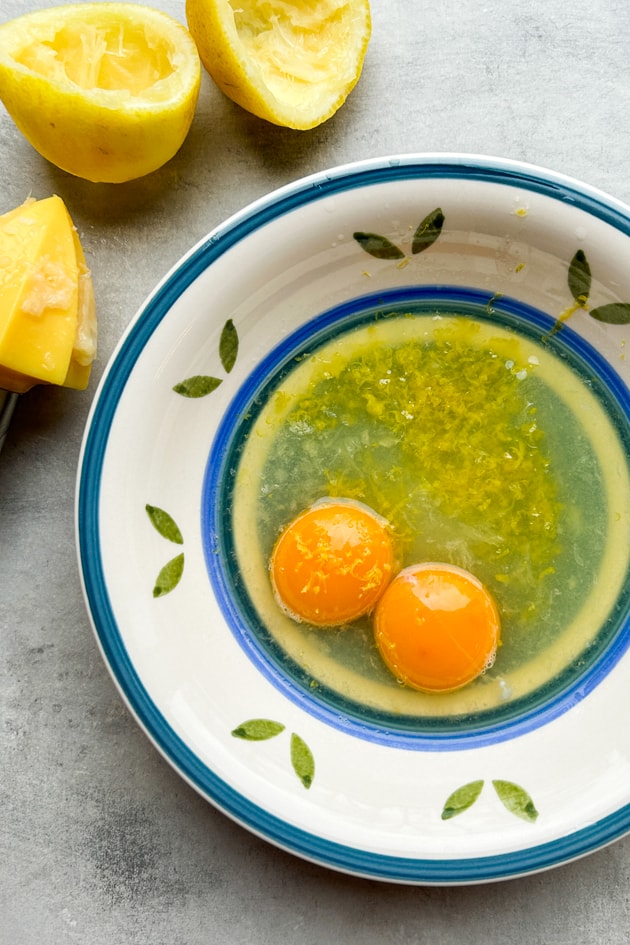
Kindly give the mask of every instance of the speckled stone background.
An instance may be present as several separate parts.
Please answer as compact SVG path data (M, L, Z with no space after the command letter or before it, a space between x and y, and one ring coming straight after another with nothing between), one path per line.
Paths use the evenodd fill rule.
M118 339L146 295L186 250L228 215L277 186L337 164L400 151L465 151L520 159L562 171L630 202L630 6L626 0L438 0L372 0L374 31L361 82L338 114L320 128L302 134L269 126L225 100L206 76L194 125L181 151L164 169L140 181L116 187L87 184L55 169L36 155L0 107L0 213L33 196L62 195L76 223L93 273L100 317L100 356L88 393L38 389L21 398L0 462L0 945L382 945L494 945L621 945L630 941L630 839L548 873L494 885L462 888L400 887L338 875L282 853L225 818L187 786L154 749L127 712L102 660L84 608L75 557L73 511L76 468L84 424L98 379ZM0 21L49 5L43 0L0 0ZM184 20L184 0L155 0L154 5Z

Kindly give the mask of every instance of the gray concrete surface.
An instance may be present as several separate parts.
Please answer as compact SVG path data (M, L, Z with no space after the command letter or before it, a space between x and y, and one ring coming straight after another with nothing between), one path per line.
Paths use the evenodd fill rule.
M630 839L548 873L479 888L408 888L340 876L278 851L225 818L194 793L159 756L128 714L100 657L84 608L75 558L73 512L75 474L83 428L96 383L121 333L153 286L189 247L227 216L276 186L340 163L401 151L467 151L520 159L563 171L630 202L630 7L626 0L441 0L372 0L374 31L361 82L337 116L313 132L298 133L268 126L224 99L206 76L193 129L179 154L164 169L136 183L114 187L87 184L53 168L32 150L0 108L0 213L28 196L62 195L78 227L93 273L100 317L100 355L87 393L38 388L20 399L0 461L0 945L323 945L376 945L386 941L408 945L504 945L621 945L630 941ZM48 5L44 0L0 0L0 21ZM154 5L184 19L184 0L155 0Z

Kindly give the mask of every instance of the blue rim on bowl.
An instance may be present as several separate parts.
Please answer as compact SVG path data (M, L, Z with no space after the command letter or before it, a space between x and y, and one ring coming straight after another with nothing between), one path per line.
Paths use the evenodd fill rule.
M104 659L124 699L148 736L183 778L215 805L244 826L286 850L326 866L366 877L407 883L457 884L504 879L555 866L594 851L630 831L630 803L621 805L563 836L498 854L439 857L398 856L340 842L287 822L220 776L175 730L162 706L150 694L125 638L120 608L113 599L102 547L102 481L112 427L126 387L145 349L178 300L200 276L248 236L285 215L341 193L396 181L425 180L470 180L502 185L571 205L630 237L630 210L613 198L564 176L519 163L483 157L449 154L390 157L336 168L283 187L235 215L191 250L166 276L132 322L113 355L97 391L85 432L77 482L76 518L79 565L87 606ZM540 703L506 723L492 724L475 734L477 748L513 736L515 725L520 735L557 717L590 692L621 659L628 645L626 619L618 622L604 651L585 673L579 674L540 710ZM231 427L253 391L245 385L231 403L226 427L217 435L206 472L202 518L207 527L214 514ZM212 579L224 612L230 621L229 585L222 570L210 566ZM613 371L606 372L606 385L628 415L628 389ZM304 707L305 697L279 674L273 683ZM261 672L268 672L268 658L253 644L248 654ZM439 744L446 751L471 747L464 739L445 740ZM331 714L310 702L305 708L329 725ZM432 751L435 743L427 733L415 746ZM400 735L394 747L405 749L413 740ZM252 374L254 387L261 385L261 366ZM206 557L212 561L215 548L205 545Z

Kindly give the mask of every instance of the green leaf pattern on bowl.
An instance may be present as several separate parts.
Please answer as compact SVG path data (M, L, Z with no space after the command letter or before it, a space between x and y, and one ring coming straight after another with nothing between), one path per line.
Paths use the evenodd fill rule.
M180 553L167 562L161 569L156 579L153 590L153 597L158 598L170 593L180 582L184 568L184 553ZM175 544L183 545L183 536L177 524L170 514L161 508L147 503L145 509L151 523L161 537Z
M179 382L173 386L173 391L181 396L193 399L203 398L211 393L219 387L223 379L212 375L193 375ZM224 370L228 375L235 365L239 348L239 334L231 318L224 323L219 341L219 359Z
M184 568L184 554L181 553L166 563L160 571L156 580L153 591L153 595L155 598L164 596L174 589L181 579Z
M253 718L242 723L233 730L231 734L235 737L251 741L260 741L267 740L281 733L285 728L284 724L265 718Z
M315 761L311 750L305 741L297 733L292 733L290 739L290 761L296 775L306 790L310 788L313 782L315 774ZM233 737L249 741L265 741L275 737L285 731L285 724L266 718L254 718L243 722L231 731Z
M530 823L534 823L537 819L539 814L529 793L521 786L511 781L496 779L491 782L497 796L507 811L516 816ZM448 820L465 812L478 800L484 787L484 780L476 780L465 784L458 788L450 794L444 805L441 816L442 820Z
M465 784L458 788L447 798L442 811L442 820L450 819L464 812L474 804L478 798L483 788L484 784L484 780L476 780Z
M588 304L592 286L591 268L583 250L578 249L570 262L567 281L569 289L574 300L574 305L565 311L560 317L555 325L556 330L579 308L586 310L592 318L603 323L614 325L621 325L630 323L630 303L624 302L609 303L589 309Z
M590 266L583 251L578 249L569 265L568 278L568 283L569 289L576 303L580 306L585 306L588 300L590 293L592 280Z
M238 333L235 327L232 319L228 319L225 323L221 334L219 346L219 354L222 365L226 373L230 373L237 359L239 342Z
M355 231L353 237L365 252L377 259L388 260L401 260L406 258L404 251L384 235L369 232ZM418 225L412 240L412 254L417 255L432 246L440 235L445 218L442 210L438 207L426 215Z
M177 544L183 544L183 538L178 526L170 515L161 508L147 504L146 509L148 516L155 528L161 536L168 540Z
M509 812L529 822L535 822L539 814L529 794L520 786L512 782L503 780L493 780L492 783L497 795L504 806Z

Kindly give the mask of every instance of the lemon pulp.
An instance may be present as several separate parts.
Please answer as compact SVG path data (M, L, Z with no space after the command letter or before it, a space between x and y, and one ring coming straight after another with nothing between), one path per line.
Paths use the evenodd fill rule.
M294 0L238 0L186 0L187 21L205 68L226 95L250 112L273 123L301 130L314 127L331 117L344 102L359 78L371 32L371 20L368 0L321 0L317 3L305 3Z
M30 43L15 56L15 61L33 72L61 83L70 82L85 90L100 89L128 92L131 96L142 95L157 82L170 76L175 70L169 55L169 44L164 37L154 36L148 39L145 28L121 21L110 23L72 23L58 31L47 41L38 39Z

